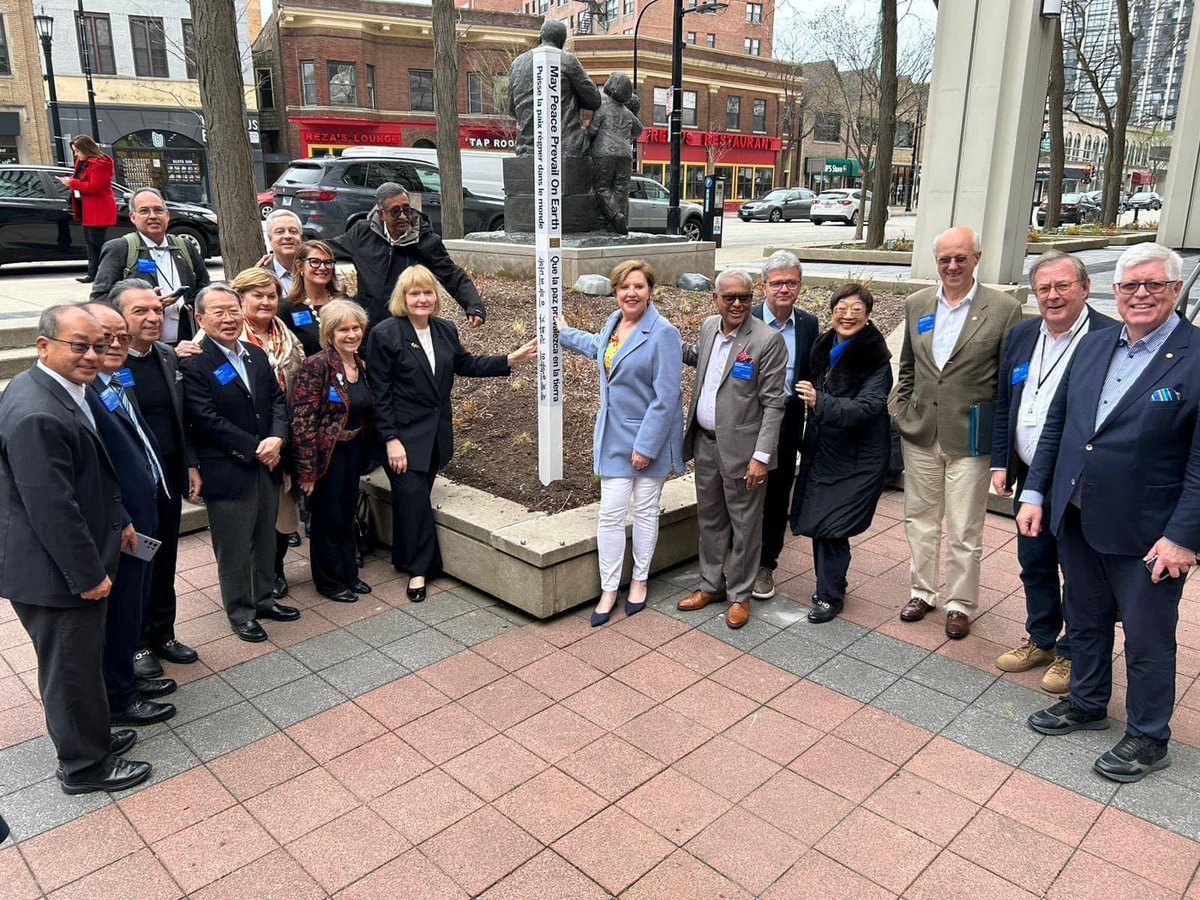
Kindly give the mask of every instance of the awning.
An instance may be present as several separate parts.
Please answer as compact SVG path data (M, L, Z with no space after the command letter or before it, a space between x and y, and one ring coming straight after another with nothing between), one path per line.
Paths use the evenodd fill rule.
M856 178L860 176L860 167L857 160L844 158L808 157L806 161L806 173L812 175L829 175Z
M0 135L13 136L21 134L20 113L13 111L0 112Z

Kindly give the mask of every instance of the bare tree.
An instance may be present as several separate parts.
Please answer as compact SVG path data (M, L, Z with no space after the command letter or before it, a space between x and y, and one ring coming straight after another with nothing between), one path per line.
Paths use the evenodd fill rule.
M212 180L216 211L221 223L221 247L226 273L234 273L254 265L262 255L263 241L253 174L253 159L247 128L242 67L238 47L237 21L234 5L226 0L190 0L197 45L208 49L197 55L196 63L201 102L206 115L210 168L216 175Z
M878 148L873 181L874 210L866 237L866 247L875 248L883 244L887 209L892 177L892 164L896 127L896 107L898 91L897 62L898 28L898 13L896 0L881 0L879 85L879 117L877 141Z
M1046 189L1047 209L1045 228L1054 228L1059 225L1060 207L1065 159L1065 147L1063 117L1065 82L1061 17L1056 22L1052 45L1048 89L1048 126L1050 141L1049 169Z
M463 234L463 197L457 97L458 88L457 15L453 0L432 0L432 25L434 42L435 64L433 73L438 165L441 177L441 234L446 239L462 238Z

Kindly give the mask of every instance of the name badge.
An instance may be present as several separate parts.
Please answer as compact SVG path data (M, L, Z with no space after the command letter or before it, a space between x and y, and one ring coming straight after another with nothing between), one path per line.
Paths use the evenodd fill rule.
M933 330L936 322L936 315L931 313L918 318L917 325L918 334L922 334Z
M135 381L131 371L127 368L120 368L114 373L113 377L121 387L127 389L135 386Z
M1039 418L1036 405L1030 405L1022 410L1020 422L1022 426L1029 427L1036 427L1039 423Z
M214 371L213 374L221 385L226 385L238 377L238 375L231 363L226 362Z
M731 373L732 377L741 380L750 380L752 376L753 363L749 362L735 362L732 367Z
M1013 368L1010 382L1014 385L1024 382L1028 378L1029 363L1025 362L1018 365Z
M341 403L343 402L340 396L331 384L328 388L328 399L330 402Z
M151 274L157 272L157 265L153 259L145 258L138 258L136 266L136 270L140 273L147 274Z
M110 386L100 393L100 398L107 411L111 413L115 411L121 404L120 397L116 390Z
M312 313L308 310L300 310L292 312L291 316L293 324L297 327L309 326L313 324L314 320Z

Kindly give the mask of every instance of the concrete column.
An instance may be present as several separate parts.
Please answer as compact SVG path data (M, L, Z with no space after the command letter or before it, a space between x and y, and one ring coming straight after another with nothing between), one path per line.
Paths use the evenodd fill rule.
M1193 13L1180 98L1172 140L1172 147L1164 195L1164 205L1158 228L1158 241L1172 248L1200 248L1200 82L1200 23L1200 13Z
M981 233L983 256L976 275L982 283L1015 283L1021 278L1045 104L1054 21L1040 16L1041 0L957 0L941 3L939 10L913 263L914 278L937 278L932 246L937 235L950 226L968 226Z

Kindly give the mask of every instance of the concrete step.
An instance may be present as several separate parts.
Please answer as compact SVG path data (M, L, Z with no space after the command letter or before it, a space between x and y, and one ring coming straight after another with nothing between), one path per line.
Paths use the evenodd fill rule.
M192 504L185 499L182 506L181 527L181 534L186 534L206 529L208 525L206 506L202 505Z
M33 345L0 350L0 379L10 379L21 372L27 369L37 361L37 353Z
M5 350L26 347L32 348L37 334L37 319L22 318L17 320L0 321L0 350Z

